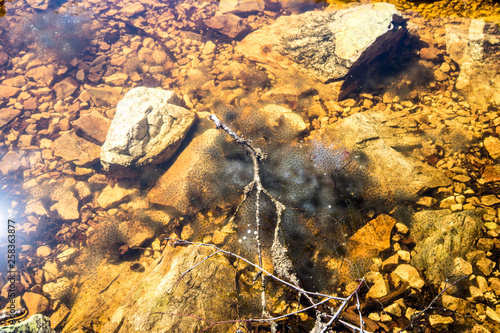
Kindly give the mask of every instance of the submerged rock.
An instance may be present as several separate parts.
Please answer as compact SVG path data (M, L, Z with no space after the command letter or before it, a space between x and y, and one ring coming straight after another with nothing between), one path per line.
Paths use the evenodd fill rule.
M412 264L418 269L423 271L426 278L429 283L435 286L439 286L457 267L456 258L461 257L471 250L471 246L480 233L482 225L481 217L485 212L482 210L472 210L454 213L449 210L440 210L438 211L424 211L414 214L411 230L411 234L417 245L415 249L416 253L412 259Z
M211 190L210 185L206 180L208 175L212 173L216 166L216 161L213 161L208 154L202 153L215 146L222 133L215 129L210 129L193 139L188 146L182 152L171 167L159 178L155 185L148 194L148 198L150 202L161 205L171 207L182 214L191 213L195 213L196 208L192 203L193 197L193 193L207 193Z
M490 106L496 107L500 106L500 79L497 50L500 46L500 30L495 24L486 22L478 19L462 19L461 24L450 24L446 25L446 49L452 60L456 62L460 67L460 73L457 79L455 87L465 93L469 102L477 105L478 107L486 109Z
M196 114L182 107L182 100L173 92L159 89L139 87L130 90L118 104L116 114L112 122L101 151L101 162L105 170L116 177L124 177L136 175L139 169L148 166L153 166L164 162L172 157L196 119Z
M236 15L234 14L228 13L226 14L216 15L205 21L204 22L207 26L231 38L237 38L241 34L248 31L248 27L244 20Z
M315 11L301 14L281 17L273 24L252 33L236 46L236 51L251 60L261 63L271 71L288 66L298 67L303 71L323 82L347 78L352 71L368 67L374 60L378 56L393 49L405 33L402 16L393 5L382 3L377 3L350 7L346 9L330 12ZM283 55L291 61L290 65L284 62Z
M264 1L254 0L222 0L219 4L219 11L224 14L229 13L239 15L246 15L255 14L259 12L263 12L265 8L265 4Z
M120 95L122 91L122 87L110 87L106 86L100 87L93 87L86 84L84 87L97 107L115 107L119 100Z
M36 314L25 320L16 324L7 326L3 326L0 331L7 333L22 333L26 332L47 333L57 333L51 328L50 319L42 314Z
M52 146L54 150L54 155L61 157L67 161L70 161L79 166L90 166L99 160L100 148L99 146L76 135L74 131L71 131L64 134L53 142Z
M88 284L82 286L81 291L76 297L74 307L62 332L72 332L81 327L88 327L93 322L97 331L103 332L199 332L209 326L206 322L183 316L183 314L194 315L216 321L237 319L236 302L236 271L225 256L213 256L197 267L193 267L215 251L210 249L196 246L178 247L165 247L161 256L142 273L131 270L129 262L118 265L103 264L97 269L96 276L102 277L100 281L90 278ZM217 325L216 330L227 331L227 325ZM100 311L95 311L97 305Z
M7 124L20 114L21 112L20 110L9 108L3 108L1 109L0 110L0 128L1 128Z
M350 162L332 175L337 189L342 193L349 193L355 197L362 198L370 202L394 200L399 201L417 201L422 193L432 188L442 187L451 185L451 181L439 170L412 157L402 153L402 151L409 151L419 146L419 142L424 142L426 138L420 138L407 133L404 137L395 129L383 124L385 117L377 113L357 113L319 131L314 136L326 147L340 147L344 149L350 154L349 158Z
M106 136L110 126L111 120L103 116L97 111L93 111L93 112L83 115L77 120L71 123L74 127L76 134L98 145L101 145L105 142Z

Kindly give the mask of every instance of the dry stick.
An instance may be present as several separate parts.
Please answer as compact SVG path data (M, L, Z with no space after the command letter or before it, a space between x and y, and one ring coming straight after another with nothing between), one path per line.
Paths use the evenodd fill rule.
M304 295L309 301L314 308L315 301L310 297L311 292L305 292L299 285L299 280L293 271L293 265L288 256L288 252L286 248L280 240L279 234L281 229L282 214L286 207L279 201L272 196L262 185L260 175L259 162L266 158L261 149L253 147L250 142L241 137L219 119L215 114L211 114L208 118L215 123L217 129L222 129L238 143L242 145L246 151L252 158L254 170L254 179L245 188L244 197L231 218L230 222L234 221L235 216L252 191L256 186L256 224L257 234L256 238L258 251L258 265L261 272L262 290L261 294L262 316L270 315L266 312L265 287L265 277L263 273L270 274L263 269L260 236L260 193L262 192L269 197L276 207L277 219L272 247L273 259L273 263L278 273L284 277L292 281L293 286L289 283L284 283L299 291L299 294ZM352 297L352 294L348 301L342 303L341 310L336 313L332 318L326 328L335 321L339 321L339 316ZM363 333L363 328L359 329L351 325L346 325L359 330ZM331 297L326 295L322 296Z
M244 199L245 201L249 194L256 186L256 209L255 213L256 219L256 229L257 233L256 237L258 254L258 263L260 267L263 267L262 258L262 251L260 237L260 195L263 190L259 172L259 162L265 158L265 154L258 148L254 148L249 142L240 136L222 122L215 114L211 114L208 118L215 123L217 129L222 129L232 137L237 142L243 146L252 159L253 163L254 173L253 181L245 188L245 194ZM262 316L266 316L265 281L265 276L261 273L261 281L262 289L261 294Z
M364 282L364 277L360 282L357 288L346 298L342 298L314 292L307 291L272 274L259 265L253 263L247 259L229 251L224 250L212 244L201 243L172 238L167 238L165 239L175 241L170 246L183 245L195 245L215 248L216 252L209 255L199 263L181 275L178 281L184 276L197 266L209 258L218 253L223 253L234 257L245 262L261 271L264 274L289 287L298 291L299 293L310 296L317 296L324 297L324 299L316 303L309 297L307 298L311 299L312 305L303 309L298 310L288 314L276 317L265 318L243 319L222 321L216 322L201 318L193 315L173 313L154 312L158 314L166 314L191 317L212 324L203 330L203 332L218 324L241 322L271 322L289 317L302 312L317 308L317 306L332 300L340 301L342 302L339 308L324 327L322 332L325 332L328 327L333 323L337 321L354 330L370 333L338 318L354 295L358 292L360 287Z
M231 252L218 247L216 245L197 242L193 242L179 239L171 238L167 237L166 240L171 240L175 242L171 246L182 245L198 245L207 247L211 247L220 252L238 259L241 260L255 268L261 271L268 276L277 281L291 288L296 290L301 293L307 294L313 296L324 297L343 302L347 299L346 298L336 297L329 295L316 292L311 292L303 289L274 275L268 271L258 265L243 257Z

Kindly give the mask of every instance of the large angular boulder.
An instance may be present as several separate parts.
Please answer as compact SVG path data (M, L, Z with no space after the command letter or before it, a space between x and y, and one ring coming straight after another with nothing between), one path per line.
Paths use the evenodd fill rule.
M315 133L314 136L325 148L316 153L317 164L328 158L328 151L335 148L345 150L348 155L343 164L331 173L338 191L372 203L381 200L385 202L398 201L416 201L424 191L434 188L448 186L452 183L441 171L402 152L409 152L425 142L425 138L412 135L408 132L404 136L396 129L383 124L387 119L381 114L374 112L370 113L358 113L348 117Z
M328 12L322 11L307 12L299 15L283 16L277 19L275 23L250 34L237 45L235 50L251 60L261 63L269 70L273 72L288 67L294 67L323 82L342 79L351 77L351 72L371 65L376 57L393 49L404 35L406 31L402 17L393 5L385 3L377 3L350 7L341 10ZM353 90L349 84L344 89Z
M182 99L173 92L160 89L139 87L130 90L118 104L115 117L112 122L101 150L101 162L105 170L116 177L126 177L138 174L139 170L147 166L153 166L164 162L172 157L196 119L196 114L182 107Z
M236 303L236 286L237 272L225 256L214 256L206 260L213 250L192 245L185 247L166 247L160 258L150 265L145 260L136 266L146 266L146 271L142 273L131 270L131 262L124 262L117 265L101 262L94 275L99 277L98 281L90 276L80 289L66 324L61 332L73 332L79 328L95 324L96 329L101 332L199 332L211 325L203 321L190 318L189 314L215 321L221 321L237 318ZM227 331L228 325L217 325L215 331ZM100 311L95 311L97 305ZM201 265L195 266L202 261Z

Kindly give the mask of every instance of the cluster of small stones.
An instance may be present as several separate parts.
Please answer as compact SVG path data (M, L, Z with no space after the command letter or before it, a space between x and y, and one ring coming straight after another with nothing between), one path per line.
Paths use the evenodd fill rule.
M38 59L36 54L24 51L11 59L0 47L1 83L0 112L11 116L0 134L0 148L5 154L0 164L3 182L22 173L22 192L57 185L68 189L77 200L76 205L53 208L61 216L67 216L56 236L64 242L56 248L42 245L35 249L23 248L19 254L40 265L32 275L21 274L19 290L31 313L55 310L50 321L60 323L70 310L60 300L78 286L78 275L69 280L60 268L77 255L79 245L95 233L94 220L140 209L148 211L164 224L169 224L173 218L151 209L147 199L137 198L139 187L121 187L120 183L110 185L106 176L89 165L75 166L55 154L53 142L63 134L73 129L75 120L95 110L108 119L113 119L114 109L104 104L97 94L102 93L119 96L132 87L147 83L178 91L183 97L187 107L198 112L209 111L214 102L209 96L215 91L224 103L240 106L251 105L255 102L247 97L248 87L240 72L250 65L241 56L234 53L235 41L215 43L204 39L202 34L187 31L199 29L199 22L212 17L217 9L217 3L186 0L173 9L155 2L153 12L131 2L120 8L102 1L90 0L84 3L86 8L101 19L94 21L93 27L98 33L91 46L92 57L88 56L64 65L53 59ZM451 187L437 189L432 197L424 197L416 204L423 209L446 208L457 211L481 207L487 209L484 218L485 236L478 240L477 249L468 254L458 274L473 274L469 280L469 297L464 299L453 296L453 288L446 292L441 301L445 308L464 314L471 312L479 332L494 324L500 325L500 273L496 264L498 250L500 199L493 191L500 177L500 171L494 168L494 160L500 156L500 140L482 138L490 134L500 135L500 117L497 111L477 110L452 89L460 69L445 53L443 23L451 22L454 18L436 18L429 23L408 11L407 16L413 23L421 26L420 38L431 45L422 51L420 64L432 72L435 79L429 86L403 100L389 92L379 96L365 93L340 102L323 100L316 96L309 97L316 110L308 125L312 130L359 112L377 110L384 113L389 120L386 124L401 129L402 133L455 128L465 129L471 142L466 152L454 153L453 142L430 139L416 157L445 171L454 183ZM408 228L397 223L391 253L388 258L377 260L367 275L371 296L376 298L385 296L400 283L409 283L414 293L422 290L425 283L410 263L412 255L403 241L408 238ZM490 10L487 3L442 2L417 5L427 17L446 16L451 7L458 13L466 5L472 16L481 15L483 8L489 15L500 12L498 7ZM371 313L368 317L389 330L395 327L388 324L399 317L409 318L419 309L406 305L403 298L398 298L381 311ZM35 236L43 215L55 216L35 202L25 212L27 222L20 232ZM133 31L127 35L125 23L106 20L101 17L121 15L148 33L157 35L178 60L173 62L156 40ZM432 328L440 330L454 323L460 323L460 316L432 314L427 319ZM266 11L244 18L252 29L273 21L278 13ZM4 18L13 21L28 9L23 2L6 3L15 13ZM163 246L157 238L143 256L157 257ZM120 34L118 42L107 44L104 36ZM185 227L180 237L189 239L189 227ZM268 92L263 89L255 94L259 99ZM273 75L267 74L271 86L276 84ZM21 204L15 200L11 205L14 210ZM89 89L101 84L97 93ZM4 286L1 296L6 298L7 290ZM215 233L209 240L218 239ZM354 286L347 285L346 292Z

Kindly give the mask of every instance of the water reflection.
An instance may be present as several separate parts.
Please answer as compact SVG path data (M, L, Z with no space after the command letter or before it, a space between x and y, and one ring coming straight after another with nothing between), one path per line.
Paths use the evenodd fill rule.
M496 307L500 293L497 264L499 155L499 26L462 17L484 17L493 22L500 9L491 2L380 3L352 6L342 3L291 1L185 1L147 3L31 1L6 3L7 13L0 21L0 139L2 186L0 250L8 255L9 216L16 224L16 282L11 296L8 267L2 266L0 308L10 304L50 316L53 327L63 331L200 331L219 321L289 314L311 305L312 300L261 274L259 270L235 256L212 255L212 249L171 240L211 243L255 263L306 290L343 297L358 289L362 311L349 303L336 330L359 324L360 316L371 330L397 330L411 324L436 330L466 330L478 324L494 332L498 327ZM332 300L318 307L321 317L308 310L278 323L276 330L299 332L325 327L332 309L339 305ZM215 326L212 330L273 331L269 324L232 322ZM254 148L242 147L207 118L213 113ZM425 313L418 322L410 317L446 288L440 302L446 310ZM446 278L471 274L475 276L447 290ZM256 165L250 150L260 148L266 156ZM257 188L256 173L267 193ZM366 278L366 285L358 286L356 278ZM281 213L278 202L287 208Z

